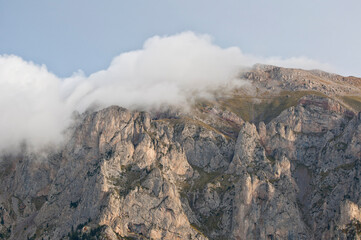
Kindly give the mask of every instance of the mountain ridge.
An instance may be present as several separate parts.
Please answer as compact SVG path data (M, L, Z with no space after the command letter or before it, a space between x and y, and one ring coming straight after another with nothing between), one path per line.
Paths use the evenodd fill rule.
M286 69L273 66L257 65L249 71L242 73L240 77L250 83L225 93L221 91L211 99L199 99L194 102L190 111L174 110L164 111L160 113L132 111L116 106L82 114L69 140L59 151L46 155L42 161L38 154L24 150L17 154L2 157L0 175L0 237L6 239L280 239L357 239L360 233L361 209L360 187L361 131L361 98L361 78L345 77L312 70ZM352 104L346 98L354 96Z

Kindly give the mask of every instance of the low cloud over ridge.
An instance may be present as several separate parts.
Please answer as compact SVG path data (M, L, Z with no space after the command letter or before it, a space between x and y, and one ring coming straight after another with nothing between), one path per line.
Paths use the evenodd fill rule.
M24 140L37 147L50 143L55 143L61 140L62 132L70 122L70 117L73 111L82 112L91 105L96 104L103 107L116 104L127 108L138 107L146 108L159 106L163 104L184 104L193 92L201 93L209 89L232 82L243 67L259 63L270 64L287 67L330 70L329 66L304 57L287 59L277 58L265 58L244 54L238 47L224 48L214 45L208 35L199 35L192 32L186 32L176 35L163 37L155 36L146 41L142 49L121 54L115 57L107 69L94 73L87 77L80 72L68 78L62 79L49 72L46 67L25 61L19 57L11 55L0 55L0 107L2 111L0 118L0 150L13 149L19 145Z

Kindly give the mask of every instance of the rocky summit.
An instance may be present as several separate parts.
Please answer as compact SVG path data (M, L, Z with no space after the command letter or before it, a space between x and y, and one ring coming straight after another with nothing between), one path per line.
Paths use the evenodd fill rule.
M237 240L256 239L286 239L290 240L327 239L359 239L361 233L361 112L361 78L345 77L320 71L309 71L257 65L238 76L247 84L231 90L222 89L215 91L213 98L198 98L188 110L173 109L145 112L125 109L115 105L98 111L89 111L79 116L69 131L69 139L60 149L38 152L28 151L25 143L21 151L2 155L0 163L0 239L233 239Z

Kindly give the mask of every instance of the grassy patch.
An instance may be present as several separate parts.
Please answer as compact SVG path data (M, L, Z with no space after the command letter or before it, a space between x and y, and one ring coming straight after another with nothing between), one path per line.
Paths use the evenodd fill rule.
M125 196L132 190L137 186L141 186L142 175L142 171L138 170L130 170L129 167L123 172L119 175L121 176L108 178L109 181L116 187L117 193L121 196Z
M212 189L217 192L220 197L226 192L234 188L234 183L233 176L229 174L225 174L221 172L213 172L209 173L196 166L192 166L199 174L198 178L194 180L193 184L188 183L183 185L183 187L180 192L182 198L188 199L190 202L190 206L195 212L194 206L191 199L193 194L200 194L202 197L203 192L206 188L208 183L213 184ZM195 224L191 224L192 228L200 234L204 236L204 235L209 237L210 232L216 233L220 231L222 227L222 217L224 209L217 209L216 211L212 211L210 214L198 216L199 226ZM219 238L211 238L214 239L224 239L223 236L219 236Z
M323 172L323 170L320 174L321 177L321 181L324 181L329 174L331 172L327 171Z
M219 231L220 229L219 224L220 226L221 221L221 217L222 215L221 211L217 211L217 212L203 219L202 222L205 229L203 230L214 231Z
M271 163L273 166L275 164L276 160L274 157L275 156L269 155L266 156L266 157Z
M321 208L321 207L324 203L324 198L319 199L316 203L315 202L312 206L312 208L317 208L317 209Z
M336 170L340 170L340 169L348 171L354 169L355 167L356 162L353 162L351 163L340 165L339 166L334 169Z
M228 140L229 140L234 137L222 131L222 129L218 129L214 127L199 120L188 118L190 117L183 117L185 118L175 119L161 119L155 120L153 121L160 122L164 122L173 125L174 128L176 125L185 124L192 124L196 126L213 132L223 136Z
M274 118L278 116L281 112L293 106L296 106L300 98L307 95L311 95L326 96L323 94L318 92L312 91L297 91L293 92L289 91L284 91L276 95L266 95L259 97L255 97L235 95L231 97L218 99L218 101L222 107L238 115L243 119L250 122L258 123L262 121L266 123L270 122Z
M322 198L326 198L331 193L334 188L333 186L329 185L322 185L320 188L320 193Z
M6 239L10 238L11 234L11 226L7 227L9 228L3 228L3 229L0 233L0 239Z
M208 216L201 216L199 219L201 225L200 226L193 224L191 224L192 228L202 235L207 237L210 239L229 239L225 236L219 234L222 229L222 216L223 212L221 208L215 212L213 212ZM212 231L215 235L211 235Z
M196 170L199 174L200 176L194 181L193 185L189 185L189 189L186 190L191 191L198 190L202 190L205 188L206 184L211 182L221 173L217 172L213 172L209 173L204 171L202 168L192 165L192 168Z
M6 177L11 174L14 169L14 163L10 160L4 159L6 160L0 159L3 161L0 166L0 179L3 179L1 178Z
M80 198L79 200L78 200L74 202L71 201L70 204L70 208L77 208L77 207L79 204L81 200Z
M77 230L72 229L70 233L68 233L68 236L69 240L80 240L84 239L91 240L96 240L100 238L101 236L102 231L104 230L105 226L99 226L95 228L91 228L89 232L82 232L81 227L80 230L77 226Z
M346 150L348 145L346 145L348 144L343 142L339 142L335 145L336 149L336 150L341 151L345 151Z
M206 237L200 229L201 228L197 225L193 223L190 224L190 225L192 228L193 229L199 234L205 237Z
M223 172L210 172L210 173L203 170L202 168L192 165L193 169L197 170L200 176L192 183L194 184L187 183L183 183L181 187L182 188L182 192L186 193L189 192L197 192L204 190L207 184L210 183L214 184L219 183L219 186L214 188L218 193L222 193L229 189L233 187L233 184L231 180L230 182L231 175L222 173Z
M359 96L341 96L341 99L348 105L355 110L359 112L360 110L361 112L361 97Z
M341 231L347 235L347 239L358 239L358 237L356 237L361 235L361 224L358 220L354 219L350 222L350 223L346 225L346 227Z
M40 209L47 200L47 196L40 196L32 198L32 203L34 204L37 211L40 210Z
M268 182L272 184L278 183L277 182L281 179L277 178L270 178L272 179L268 179Z

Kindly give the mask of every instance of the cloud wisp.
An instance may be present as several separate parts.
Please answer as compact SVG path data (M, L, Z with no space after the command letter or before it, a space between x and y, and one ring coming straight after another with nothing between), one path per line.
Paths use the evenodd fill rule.
M264 58L242 53L238 47L222 48L214 44L208 35L199 35L192 32L185 32L180 34L162 37L156 36L147 40L142 49L121 54L115 57L107 69L85 76L80 72L68 78L62 79L48 71L46 67L25 61L19 57L11 55L0 55L0 107L2 111L0 118L0 150L13 149L17 147L21 141L25 141L36 147L61 141L63 131L70 123L71 115L73 111L83 112L90 106L94 104L103 107L118 105L129 108L139 108L148 109L166 104L175 105L185 105L194 92L201 94L209 90L234 81L243 67L249 67L256 63L262 63L288 67L330 70L329 66L304 57L287 59L275 58Z

